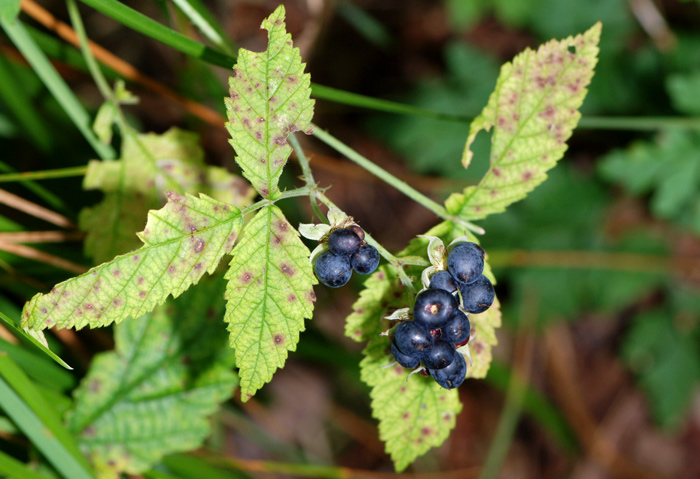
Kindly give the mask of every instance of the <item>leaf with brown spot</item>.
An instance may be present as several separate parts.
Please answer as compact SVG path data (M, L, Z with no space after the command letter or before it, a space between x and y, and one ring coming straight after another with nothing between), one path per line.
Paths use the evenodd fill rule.
M515 57L513 61L502 66L496 87L483 111L471 124L462 160L465 168L469 166L473 153L470 148L479 131L493 129L491 140L490 167L478 185L465 188L464 193L455 193L446 200L446 207L450 213L468 220L481 219L491 214L504 211L507 206L523 198L547 177L546 171L553 167L567 149L566 142L580 119L579 109L587 93L587 87L593 76L597 57L601 26L600 22L586 32L560 41L551 40L535 51L528 49ZM569 51L570 45L575 47L575 53Z
M230 344L236 351L236 363L240 371L242 398L250 397L270 379L278 368L283 367L289 351L295 351L299 338L299 333L304 330L304 319L312 317L315 296L311 287L317 282L309 260L310 252L300 240L299 234L275 205L262 208L247 225L240 241L233 251L233 258L226 276L228 283L226 294L228 302L225 318L230 334ZM284 241L274 243L274 237L284 230Z
M156 306L163 303L170 295L177 297L193 284L197 283L204 273L213 273L222 257L232 249L229 238L239 232L242 225L241 211L202 194L199 198L169 192L169 201L162 209L150 212L146 229L138 235L145 245L139 249L96 267L84 274L56 285L50 293L36 295L25 305L22 315L22 328L40 330L52 326L63 328L101 327L131 317L136 318L151 311ZM197 225L196 231L192 232L191 225Z
M304 72L304 68L298 48L293 48L290 35L285 31L285 7L279 6L269 18L263 21L261 28L268 30L268 49L260 53L240 49L233 76L229 79L230 95L225 101L229 121L225 124L231 136L230 142L237 154L236 160L245 176L262 196L272 199L279 198L278 180L293 148L286 141L291 132L307 130L313 115L314 101L310 99L310 76Z

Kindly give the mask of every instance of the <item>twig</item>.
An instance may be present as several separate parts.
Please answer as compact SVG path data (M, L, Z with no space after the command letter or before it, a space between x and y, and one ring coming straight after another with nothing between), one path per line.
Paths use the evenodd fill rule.
M601 432L584 401L585 393L578 387L577 380L576 364L573 354L573 343L566 325L559 325L551 328L546 332L545 340L548 353L548 368L551 386L563 412L572 426L577 438L594 460L608 471L610 477L617 479L660 479L666 477L659 473L643 468L619 453L606 437Z
M30 247L24 245L13 243L6 243L0 242L0 250L23 257L34 260L54 266L58 268L66 270L73 273L81 274L86 272L88 268L58 257Z
M184 110L210 124L222 127L226 120L223 116L210 108L181 96L171 89L161 83L154 80L142 73L137 69L94 42L90 41L90 49L96 59L114 70L121 75L170 100L181 106ZM62 38L79 49L80 41L74 30L68 25L56 19L53 15L31 0L23 0L21 4L22 10L28 15L48 29L54 31Z
M0 204L5 204L11 207L61 227L76 229L77 225L67 218L59 214L4 190L0 189Z
M86 233L80 232L48 231L27 231L25 232L0 232L0 242L11 243L40 243L55 242L78 241L84 239Z

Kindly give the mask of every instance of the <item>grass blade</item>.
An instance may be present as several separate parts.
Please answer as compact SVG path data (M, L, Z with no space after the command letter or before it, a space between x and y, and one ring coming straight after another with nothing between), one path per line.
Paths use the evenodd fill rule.
M2 354L0 358L0 406L11 420L24 432L31 441L57 470L67 479L93 479L89 466L79 450L73 438L63 425L57 413L52 406L45 401L40 393L23 372L9 356Z
M74 94L50 63L48 59L28 33L21 22L17 21L12 25L5 21L0 20L0 25L20 51L59 103L88 142L102 159L110 159L115 158L116 154L114 150L97 139L91 128L91 120L90 116Z
M82 0L82 2L130 28L150 37L186 54L200 59L208 63L230 69L236 61L235 57L216 51L167 27L131 8L115 0Z
M71 370L74 369L70 366L58 356L49 349L37 339L20 328L7 316L0 311L0 321L4 322L6 326L17 333L28 341L33 344L44 353L60 365L67 369Z
M0 476L5 477L21 479L51 479L50 477L39 473L31 469L21 462L1 451L0 452Z

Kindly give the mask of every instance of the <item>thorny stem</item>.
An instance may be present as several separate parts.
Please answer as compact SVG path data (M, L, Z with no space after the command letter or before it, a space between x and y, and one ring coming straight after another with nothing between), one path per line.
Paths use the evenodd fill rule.
M385 258L397 272L402 284L412 293L416 292L412 282L404 270L401 261L387 250L366 232L365 233L365 241L376 248L381 256ZM314 194L316 198L328 207L340 210L324 193L315 189Z
M316 127L313 134L317 138L349 159L412 199L445 220L451 221L477 234L484 234L483 228L448 213L446 209L442 206L416 190L403 181L388 172L320 128Z
M303 178L307 187L315 187L316 183L311 170L309 162L294 133L292 133L288 136L288 140L295 152L303 174ZM316 198L313 193L309 193L309 198L312 209L317 216L322 222L326 222L327 220L325 216L320 209Z

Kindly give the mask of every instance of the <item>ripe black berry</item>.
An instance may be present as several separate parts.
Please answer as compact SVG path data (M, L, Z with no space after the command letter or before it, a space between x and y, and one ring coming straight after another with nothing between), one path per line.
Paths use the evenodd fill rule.
M360 274L369 274L376 270L380 260L380 255L376 248L368 244L361 245L358 250L351 258L351 265L356 272Z
M391 350L393 355L396 360L402 367L412 369L419 365L420 361L418 357L414 357L403 354L398 348L395 343L395 341L392 341L391 346Z
M453 313L458 307L458 303L455 297L450 293L441 289L427 289L417 295L414 310L414 319L429 329L441 329Z
M330 235L328 241L328 246L331 252L336 255L344 255L349 256L357 252L362 242L359 236L354 232L348 229L343 228L333 231Z
M493 285L487 277L481 275L475 282L460 286L460 290L463 300L463 307L467 312L477 314L485 311L493 304L495 293Z
M433 337L425 327L413 321L404 321L397 326L394 335L394 341L399 351L408 356L412 357L421 356L424 352L432 347L434 343Z
M453 362L445 368L436 370L432 369L429 369L429 373L440 386L446 389L452 389L461 385L465 380L467 369L466 362L463 355L460 353L456 353Z
M448 342L437 340L431 349L425 351L422 360L426 368L431 369L442 369L448 366L453 362L456 352L454 345Z
M441 289L451 293L455 292L458 288L457 284L452 276L448 271L444 270L434 273L430 280L429 288L434 289Z
M466 314L461 311L457 310L448 321L446 325L444 326L443 331L446 340L456 345L462 343L470 338L470 323Z
M482 248L476 244L471 242L464 242L456 245L449 253L447 264L448 270L456 280L464 284L468 284L476 281L483 272L484 266L484 252Z
M325 251L319 255L315 262L314 269L316 275L320 282L325 285L332 288L337 288L343 286L350 280L352 273L352 268L350 264L350 260L348 256L341 256L335 255L329 251Z

